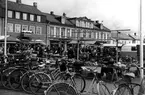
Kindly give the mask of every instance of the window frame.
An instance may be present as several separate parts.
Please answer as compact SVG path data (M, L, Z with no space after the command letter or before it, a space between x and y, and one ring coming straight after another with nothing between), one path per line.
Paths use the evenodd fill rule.
M42 35L42 27L38 26L37 25L35 34L40 35ZM41 31L38 31L39 30Z
M32 33L35 34L36 34L36 31L35 26L30 25L29 28L29 30L30 32L32 28Z
M26 13L24 13L22 14L23 20L27 20L29 18L27 16L29 15Z
M28 31L28 25L22 25L22 32L27 31ZM26 30L23 30L25 26Z
M50 37L54 37L54 27L52 26L50 26Z
M8 16L9 18L13 18L13 11L9 10L8 11Z
M41 16L37 15L37 22L41 22Z
M13 23L8 23L7 26L7 32L14 32L14 30Z
M60 37L60 27L56 27L56 37Z
M21 24L15 24L15 33L20 33L21 31ZM18 31L20 32L17 32Z
M15 17L16 19L20 19L22 17L20 15L22 14L19 12L15 12Z
M30 21L34 21L34 17L36 17L32 14L30 14Z

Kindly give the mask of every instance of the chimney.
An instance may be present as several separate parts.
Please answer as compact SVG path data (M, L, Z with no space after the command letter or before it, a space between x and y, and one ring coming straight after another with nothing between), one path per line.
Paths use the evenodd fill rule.
M95 24L98 24L100 22L97 20L96 19Z
M63 16L66 17L66 15L67 14L63 13Z
M16 0L16 3L21 4L22 3L21 0Z
M36 9L37 7L37 2L33 2L33 5Z
M52 15L54 15L54 12L52 11L49 13Z
M135 34L134 32L134 36L137 36L136 32Z

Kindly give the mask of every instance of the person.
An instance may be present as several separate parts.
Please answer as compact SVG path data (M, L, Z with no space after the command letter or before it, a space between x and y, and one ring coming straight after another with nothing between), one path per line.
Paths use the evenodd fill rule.
M100 76L98 77L104 77L102 76L106 75L106 78L109 79L110 79L110 77L113 72L113 65L115 61L114 60L110 55L107 55L104 59L104 63L103 64L107 66L103 67L102 67Z
M72 47L71 46L68 50L68 53L67 54L69 59L75 58L74 57L74 51Z

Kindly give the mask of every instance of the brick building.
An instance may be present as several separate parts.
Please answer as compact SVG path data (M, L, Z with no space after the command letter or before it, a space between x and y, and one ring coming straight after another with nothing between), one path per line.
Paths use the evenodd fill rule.
M21 0L16 0L16 2L8 1L8 16L7 31L7 35L10 35L14 37L23 39L28 38L28 39L32 39L36 40L34 39L46 40L46 34L45 36L46 30L46 23L45 25L46 20L44 15L42 13L37 7L37 3L35 2L34 1L33 5L27 5L22 3ZM5 19L4 21L5 17L5 0L0 0L0 14L1 12L0 17L0 34L3 35L4 35L4 27ZM26 31L30 31L32 32L28 35L27 35ZM21 35L22 34L24 35Z
M111 31L102 24L97 21L94 21L85 17L72 17L74 18L66 17L68 16L64 13L61 15L57 15L53 13L55 12L45 13L41 12L37 7L37 3L35 2L31 5L29 5L23 4L21 0L16 0L16 2L8 1L8 16L7 31L8 35L10 35L14 37L22 39L22 38L37 39L43 40L50 46L64 47L65 51L67 49L67 45L70 44L76 44L79 39L83 40L83 43L88 44L92 44L106 42L110 40L111 36ZM5 0L0 0L0 35L4 35L5 11ZM28 35L25 33L26 31L33 32Z

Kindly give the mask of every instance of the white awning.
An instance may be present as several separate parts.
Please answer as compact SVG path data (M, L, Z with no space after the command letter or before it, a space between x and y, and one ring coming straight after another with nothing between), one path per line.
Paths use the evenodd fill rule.
M96 41L82 41L83 44L95 44Z
M72 40L74 41L70 41L70 44L77 44L79 42L76 40Z

